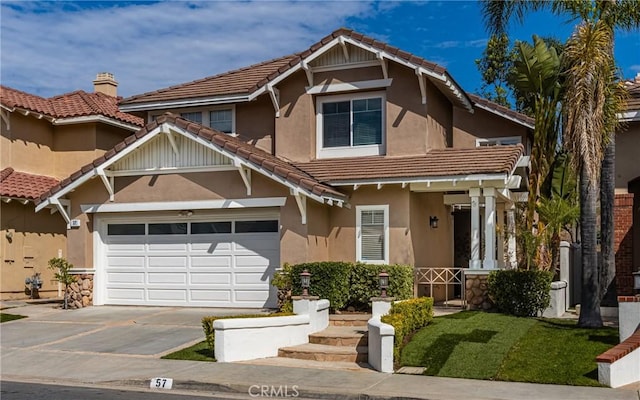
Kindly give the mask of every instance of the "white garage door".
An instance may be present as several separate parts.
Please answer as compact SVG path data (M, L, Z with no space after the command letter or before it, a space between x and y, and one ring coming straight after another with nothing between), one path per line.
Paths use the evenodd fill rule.
M105 304L222 307L273 307L277 304L275 290L270 284L273 274L279 263L279 245L278 220L254 220L220 220L195 222L159 221L139 223L107 223L103 237L106 262L103 278Z

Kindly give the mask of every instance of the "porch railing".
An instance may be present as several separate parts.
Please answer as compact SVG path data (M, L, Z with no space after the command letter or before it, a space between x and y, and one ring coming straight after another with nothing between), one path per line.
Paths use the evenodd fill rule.
M463 274L463 268L457 267L414 267L415 278L414 283L414 293L417 297L419 285L423 285L428 286L430 295L434 298L434 287L444 286L445 296L444 302L445 306L451 305L451 300L456 299L455 292L455 286L459 287L460 298L458 298L460 302L460 306L464 306L464 296L465 292Z

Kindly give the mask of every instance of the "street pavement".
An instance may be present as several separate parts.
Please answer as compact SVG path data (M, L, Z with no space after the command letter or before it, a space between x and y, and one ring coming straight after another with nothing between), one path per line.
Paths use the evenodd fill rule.
M174 390L209 394L227 393L230 398L285 397L328 399L456 399L494 400L499 399L576 399L639 400L639 387L620 389L596 388L487 381L378 373L368 369L353 371L256 365L242 363L213 363L159 359L162 355L201 341L203 336L200 320L204 315L227 315L248 310L98 306L79 310L60 310L49 304L24 306L2 311L29 316L29 318L3 323L0 327L0 380L5 381L26 381L72 385L92 385L149 390L150 379L157 377L172 378Z

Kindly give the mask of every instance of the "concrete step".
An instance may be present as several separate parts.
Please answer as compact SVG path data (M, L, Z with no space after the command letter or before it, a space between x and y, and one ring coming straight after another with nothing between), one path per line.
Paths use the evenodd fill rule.
M309 344L280 348L278 354L279 357L292 358L306 360L337 362L367 362L368 358L368 348L361 346L356 348L345 346L335 346L309 343Z
M300 359L281 357L270 357L261 359L251 360L238 362L237 363L266 366L275 366L297 368L305 368L327 370L357 371L365 373L377 373L365 362L356 363L354 362L343 362L337 361L331 362L310 360L306 359Z
M329 324L332 326L366 326L368 321L371 317L371 314L333 314L329 316Z
M309 335L309 343L336 346L348 346L350 347L367 346L368 342L368 335L367 326L330 326L326 329Z

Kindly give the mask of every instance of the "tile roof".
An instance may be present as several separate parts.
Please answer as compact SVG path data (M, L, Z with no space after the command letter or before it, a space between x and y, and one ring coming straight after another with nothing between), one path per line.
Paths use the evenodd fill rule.
M503 114L520 122L524 124L534 126L536 121L531 117L506 107L474 94L468 93L467 94L474 104L487 108L499 114Z
M639 79L637 77L635 81L630 81L626 82L626 87L629 92L629 96L627 100L627 107L626 107L628 111L632 111L640 110L640 80L636 80Z
M121 103L122 105L194 98L203 98L234 94L249 94L264 86L292 68L299 65L301 61L309 56L334 39L340 36L347 37L379 50L386 52L400 59L422 67L437 74L443 74L447 73L446 69L439 65L349 29L339 28L304 51L269 61L183 84L126 98Z
M172 124L212 143L218 147L230 152L256 166L266 170L275 175L318 196L325 196L346 200L346 196L337 190L318 181L293 165L279 158L237 138L184 119L174 114L166 113L130 136L100 157L81 168L40 196L36 203L40 203L69 185L97 167L103 164L151 132L160 125L164 123Z
M328 183L370 180L404 179L480 174L505 173L512 173L524 149L522 145L513 146L495 146L464 149L450 148L432 150L422 156L391 157L381 156L316 160L305 163L295 163L294 165L303 170L321 182Z
M51 177L26 173L15 171L12 167L4 168L0 173L0 196L33 200L39 198L41 194L47 191L59 182L57 179Z
M68 118L86 116L102 116L138 126L145 124L143 119L119 110L118 103L119 99L102 93L88 93L80 90L49 98L45 98L24 92L5 86L0 86L0 104L11 109L15 108L19 108L39 113L52 118Z

